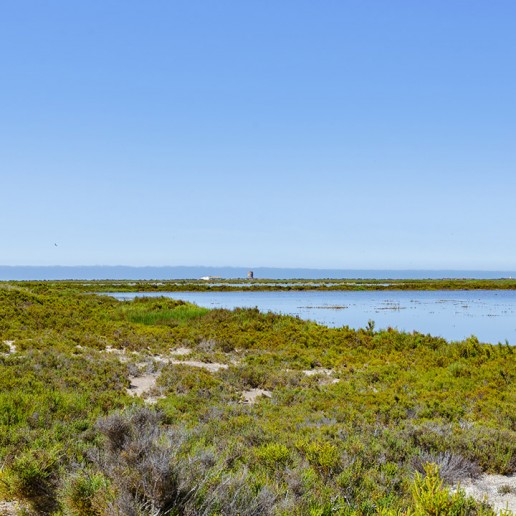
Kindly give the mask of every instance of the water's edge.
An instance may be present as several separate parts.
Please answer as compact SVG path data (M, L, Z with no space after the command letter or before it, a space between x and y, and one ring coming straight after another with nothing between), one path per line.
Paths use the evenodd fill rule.
M264 312L270 311L299 317L332 327L347 326L357 329L366 326L371 319L377 329L392 327L401 331L418 332L442 337L450 341L465 339L474 334L480 341L494 344L507 341L512 345L516 344L516 291L484 291L309 291L203 292L107 293L121 300L128 300L138 296L165 296L190 302L209 308L218 308L255 307Z

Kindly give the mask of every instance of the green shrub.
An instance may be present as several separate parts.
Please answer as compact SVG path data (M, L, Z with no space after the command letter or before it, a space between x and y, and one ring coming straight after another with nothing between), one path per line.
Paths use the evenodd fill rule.
M424 468L425 473L424 476L417 472L411 489L415 511L417 515L439 516L443 515L456 516L466 516L472 513L476 505L474 501L466 498L464 492L460 489L452 493L448 488L443 487L443 482L439 475L439 470L436 464L427 463Z
M57 505L56 499L59 474L59 466L61 458L61 450L57 447L48 449L42 448L31 449L24 451L17 456L2 475L2 480L8 494L14 498L30 502L36 510L44 513L51 512Z
M327 475L334 472L338 467L340 463L340 454L338 449L334 444L324 441L308 441L305 440L297 442L297 446L304 454L309 463L321 472Z
M255 453L258 460L266 465L266 466L274 468L277 467L283 467L289 461L290 457L290 452L288 448L284 445L279 443L269 443L262 446L256 449Z
M110 488L110 481L101 473L81 472L68 478L61 494L61 500L64 506L66 506L68 514L76 516L102 516L106 514L108 506L115 499L115 495Z

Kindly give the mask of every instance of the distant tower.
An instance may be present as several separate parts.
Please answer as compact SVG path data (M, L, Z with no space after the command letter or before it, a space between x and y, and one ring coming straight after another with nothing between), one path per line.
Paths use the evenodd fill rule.
M252 279L254 278L254 272L252 271L248 271L247 275L247 279L251 280Z

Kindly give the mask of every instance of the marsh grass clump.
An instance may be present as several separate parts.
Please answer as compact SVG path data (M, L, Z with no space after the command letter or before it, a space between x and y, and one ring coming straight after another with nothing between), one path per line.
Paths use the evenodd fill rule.
M497 490L498 493L502 495L513 494L511 493L516 493L516 489L512 486L508 484L504 484L500 486L499 486Z
M124 303L120 310L122 318L131 322L148 325L160 325L181 324L206 315L210 310L182 301L165 298L137 298L131 303Z

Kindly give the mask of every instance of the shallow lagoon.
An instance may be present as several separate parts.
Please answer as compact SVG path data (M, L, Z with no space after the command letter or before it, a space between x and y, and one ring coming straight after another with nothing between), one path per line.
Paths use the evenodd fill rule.
M444 337L448 340L461 340L475 334L481 342L495 343L508 341L512 345L516 344L516 291L499 291L483 290L477 291L314 291L196 292L150 293L110 293L118 299L131 299L137 296L165 296L175 299L180 299L210 308L256 307L261 311L270 311L296 316L334 327L346 325L353 328L365 327L369 320L373 320L377 329L392 327L402 331L416 331Z

